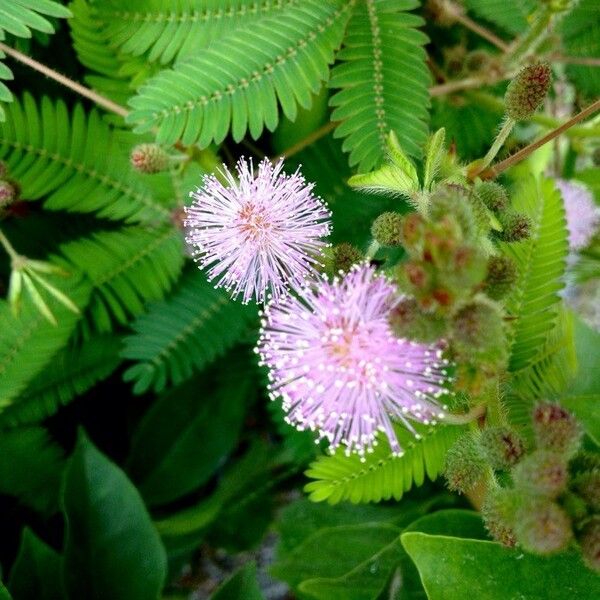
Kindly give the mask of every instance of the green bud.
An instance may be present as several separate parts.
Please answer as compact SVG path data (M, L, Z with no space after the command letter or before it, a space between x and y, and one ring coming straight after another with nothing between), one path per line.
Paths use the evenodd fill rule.
M580 447L582 432L580 425L569 411L557 404L545 402L538 405L534 408L532 416L533 426L536 442L539 447L563 453L568 457L575 455Z
M501 240L509 242L517 242L529 238L531 230L531 221L529 217L521 213L508 210L500 216L500 221L504 231L496 233Z
M526 457L514 467L512 473L515 487L529 493L539 494L548 498L555 498L566 489L568 478L568 470L566 461L562 455L557 452L538 449Z
M2 180L0 183L0 210L9 206L13 203L17 196L17 192L15 188L12 184L7 181Z
M578 540L580 544L583 558L589 568L600 573L600 517L596 516L585 526L580 535Z
M523 68L509 84L505 96L505 105L507 116L515 121L526 119L533 115L545 98L548 92L551 82L551 70L548 63L538 63L533 65L529 65Z
M393 212L385 212L378 216L371 227L371 232L372 236L380 245L393 247L402 245L402 234L403 218L399 213Z
M514 547L516 543L516 537L513 529L514 525L515 514L519 506L519 496L512 489L499 488L489 490L481 509L483 521L485 526L492 538L508 547Z
M167 170L169 163L169 158L166 152L157 144L145 143L136 146L132 151L130 157L130 161L133 168L141 173L150 174L158 173Z
M434 223L442 221L446 217L451 216L459 226L461 231L462 237L467 240L472 240L476 238L478 231L478 227L469 197L468 190L460 185L444 185L438 187L430 199L429 216Z
M363 253L356 247L349 243L343 243L333 246L331 250L332 258L332 264L333 272L336 273L340 271L348 272L353 265L361 262L364 258Z
M512 259L502 255L493 255L489 257L487 267L487 275L485 281L485 291L488 296L494 300L498 300L504 297L512 288L517 279L517 270L516 265Z
M519 544L527 551L538 554L547 555L559 552L567 548L572 539L572 525L569 517L563 509L555 503L547 499L537 498L525 504L517 510L515 522L515 531Z
M474 487L482 478L486 471L487 465L479 447L477 438L473 434L469 433L459 438L449 450L446 456L446 463L444 473L449 489L461 493L465 493Z
M510 205L510 201L504 187L497 183L488 181L478 183L475 188L475 193L489 210L497 214L505 211Z
M458 310L452 318L452 339L455 350L465 356L481 360L489 364L502 365L506 360L506 340L504 328L502 311L498 304L479 294L478 296Z
M421 342L432 342L438 340L443 337L446 329L446 323L444 319L433 314L424 312L414 298L403 298L392 310L389 318L389 322L395 335L401 338L405 338Z
M513 466L523 457L525 450L524 440L513 430L507 427L500 426L498 427L488 427L482 431L480 442L483 452L491 467L496 470L502 470Z
M586 503L592 510L592 511L600 513L600 470L594 470L581 473L576 476L572 482L571 487Z

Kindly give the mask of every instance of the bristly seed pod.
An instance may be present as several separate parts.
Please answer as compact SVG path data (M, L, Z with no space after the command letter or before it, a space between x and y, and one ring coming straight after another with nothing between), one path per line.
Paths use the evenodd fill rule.
M514 490L503 488L489 490L481 509L482 517L486 528L492 537L497 541L508 547L514 547L517 540L513 529L514 523L515 513L520 503L519 496Z
M510 201L507 193L503 186L495 182L486 181L478 183L475 188L475 192L487 208L491 211L498 214L506 210L510 206Z
M508 257L501 255L491 255L488 261L484 292L491 298L498 301L509 293L517 279L517 268L515 262Z
M169 158L166 152L157 144L146 143L137 145L132 151L130 157L130 161L133 168L141 173L150 174L158 173L166 170L169 163Z
M574 456L579 448L582 435L581 427L570 412L557 404L545 402L535 407L532 417L536 441L539 447L563 453L568 457Z
M481 436L480 443L484 453L491 467L496 470L506 469L516 464L523 457L525 450L524 442L517 432L507 427L501 426L497 427L489 427L483 430Z
M572 525L568 516L562 508L550 500L539 498L525 504L517 510L515 521L515 530L519 544L526 550L533 553L544 555L553 554L565 549L572 540Z
M585 526L579 538L579 542L581 547L583 558L587 565L593 570L600 573L600 517L596 516Z
M479 447L477 438L472 433L468 433L458 439L449 450L446 456L446 463L444 473L449 489L460 493L464 493L470 490L479 482L486 472L487 465Z
M568 478L568 470L566 461L561 454L547 450L538 449L519 462L512 471L515 487L526 492L540 495L550 498L555 498L566 489Z
M545 98L550 87L551 81L551 72L550 65L544 62L524 67L509 84L505 96L505 105L507 116L515 121L526 119L533 115Z
M421 342L432 342L437 340L443 338L446 330L446 320L434 314L425 312L421 309L417 301L413 298L406 297L401 299L391 311L388 319L391 327L394 333L397 337L405 338Z
M352 266L361 262L364 257L361 251L350 243L342 243L336 245L331 248L332 259L333 263L333 269L334 273L338 273L339 271L348 272Z
M399 213L393 212L386 212L379 215L372 224L371 231L372 236L380 245L393 247L402 245L402 235L403 217Z
M517 242L529 238L531 231L531 220L524 214L506 210L507 211L500 216L500 221L503 227L503 231L497 234L503 241L512 242Z

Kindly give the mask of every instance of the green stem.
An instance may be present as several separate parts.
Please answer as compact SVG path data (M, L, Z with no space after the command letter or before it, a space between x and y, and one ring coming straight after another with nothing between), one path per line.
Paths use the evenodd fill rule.
M377 252L380 248L380 244L376 240L372 240L367 250L365 257L367 261L373 259Z
M4 248L7 253L11 259L11 263L12 262L18 261L20 257L4 233L0 229L0 243Z
M511 118L507 117L492 145L487 153L482 160L479 166L479 170L483 170L489 166L500 150L515 125L515 121Z
M519 62L522 57L529 53L533 53L547 36L551 19L554 13L548 8L543 6L540 10L533 24L524 36L517 40L516 44L507 54L505 64L514 64Z

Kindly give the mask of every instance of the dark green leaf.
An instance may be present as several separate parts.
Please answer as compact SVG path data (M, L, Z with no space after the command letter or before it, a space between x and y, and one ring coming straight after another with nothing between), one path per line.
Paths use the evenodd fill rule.
M249 562L238 570L225 582L219 587L211 597L211 600L264 600L264 597L258 585L256 578L256 564L253 562Z

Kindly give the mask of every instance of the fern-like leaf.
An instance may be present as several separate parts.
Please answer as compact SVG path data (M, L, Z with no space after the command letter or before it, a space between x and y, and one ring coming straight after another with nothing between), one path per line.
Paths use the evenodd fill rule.
M20 395L15 403L5 409L0 415L0 428L14 427L38 422L54 414L57 410L88 390L99 381L109 376L121 362L118 355L121 343L119 338L107 335L94 336L81 345L66 347L52 357L52 368L46 369L35 377Z
M528 18L532 15L536 8L537 4L535 0L465 0L464 5L477 16L511 34L515 35L521 33L527 28L529 23Z
M168 385L178 385L221 355L241 337L254 313L249 307L233 302L224 290L216 290L213 285L206 281L205 275L195 269L184 276L176 292L166 299L153 305L132 324L135 334L126 338L122 356L138 362L124 373L125 381L135 381L133 393L143 393L151 387L159 393Z
M101 217L129 222L167 222L171 216L167 207L155 197L151 189L130 166L128 155L131 145L124 143L125 134L113 131L101 118L99 113L93 109L87 116L81 105L76 105L70 116L63 101L53 102L44 97L39 107L30 95L26 94L21 102L13 102L7 112L6 122L0 125L0 159L6 161L12 177L20 183L23 197L33 200L47 196L45 207L52 210L65 210L84 213L94 212Z
M295 120L298 104L308 108L311 104L311 94L316 94L328 75L328 68L340 43L353 1L331 0L306 0L297 6L290 6L274 18L261 19L252 26L236 30L168 70L160 73L141 88L140 93L129 101L133 109L128 118L129 122L136 124L136 131L142 133L158 128L157 141L171 144L180 139L185 144L197 143L206 148L212 141L221 142L230 130L234 139L239 142L248 131L256 139L266 126L271 132L278 124L278 100L287 118Z
M170 225L153 231L140 227L132 227L114 231L104 231L61 245L61 251L65 258L65 268L76 268L87 276L94 287L88 313L99 332L106 332L112 329L113 319L125 325L131 316L136 316L142 312L146 301L162 299L178 277L183 264L183 241L180 232Z
M18 317L13 315L7 301L0 300L0 412L6 409L26 386L49 362L55 353L66 344L81 315L76 314L52 297L44 298L58 323L55 327L38 310L29 297L24 297ZM71 276L66 284L60 286L61 291L69 296L79 308L84 308L90 295L90 286L85 282L71 282ZM53 280L53 285L59 285Z
M360 172L368 171L380 162L386 153L386 138L391 129L395 131L405 152L414 156L420 156L427 137L430 74L425 61L426 57L423 46L429 39L418 29L424 22L421 18L405 11L417 7L418 2L411 0L360 0L348 25L343 48L336 56L342 62L333 69L329 86L340 90L331 99L330 104L335 107L331 120L341 121L335 132L336 137L345 137L343 149L350 152L350 165L357 165Z
M567 228L562 200L552 181L544 180L538 183L531 177L518 189L513 198L514 208L529 215L533 224L530 238L524 242L500 245L504 252L516 262L519 273L515 289L506 301L507 313L515 319L512 329L512 340L509 370L514 373L527 367L541 358L546 342L557 321L559 297L558 293L564 286L563 279L568 251Z
M443 469L446 452L464 430L462 426L441 425L434 427L415 425L415 428L422 437L418 439L405 429L398 427L396 431L400 443L405 453L399 457L392 455L389 445L385 439L381 439L374 452L366 455L363 463L358 455L346 456L343 449L337 451L335 455L321 457L311 465L305 475L317 480L306 485L304 490L310 493L310 498L315 501L327 500L331 505L347 499L353 503L376 502L392 498L398 500L415 485L419 486L423 484L426 474L433 481Z

